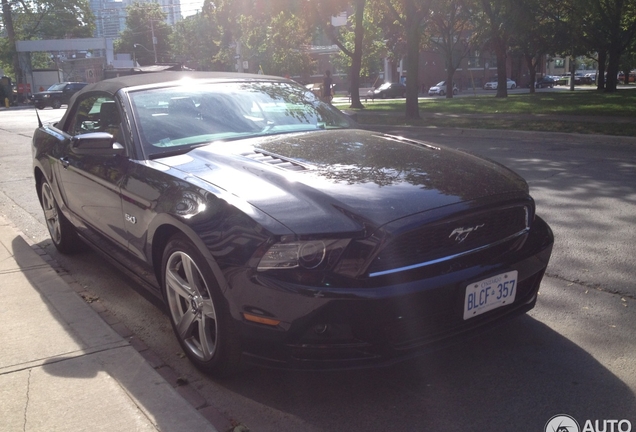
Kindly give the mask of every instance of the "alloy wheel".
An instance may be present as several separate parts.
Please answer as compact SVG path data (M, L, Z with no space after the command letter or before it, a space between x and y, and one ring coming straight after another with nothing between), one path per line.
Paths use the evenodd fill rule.
M182 341L184 345L198 360L205 361L212 359L216 352L218 336L216 310L205 280L199 268L189 255L181 251L176 251L169 256L165 270L165 278L167 302L177 335Z
M52 240L55 244L59 244L62 238L60 220L59 215L51 187L47 182L44 182L42 186L42 206L48 230Z

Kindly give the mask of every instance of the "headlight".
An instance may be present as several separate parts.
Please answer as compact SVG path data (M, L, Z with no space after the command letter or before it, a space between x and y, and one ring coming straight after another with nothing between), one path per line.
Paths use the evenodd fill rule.
M44 98L50 98L50 95L48 94L43 95Z
M332 239L330 240L316 240L287 243L276 243L269 248L261 259L257 268L259 271L279 269L288 269L301 268L309 270L322 270L331 268L336 264L350 240L348 239Z

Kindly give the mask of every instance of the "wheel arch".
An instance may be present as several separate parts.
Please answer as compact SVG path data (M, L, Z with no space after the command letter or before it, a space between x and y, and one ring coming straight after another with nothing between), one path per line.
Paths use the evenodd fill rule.
M42 182L45 177L45 175L41 169L40 167L36 166L34 169L34 175L36 191L38 199L40 204L42 203L42 197L41 188Z
M162 291L163 277L162 273L163 255L165 248L171 238L178 234L182 234L196 247L208 264L219 286L223 290L227 283L220 267L203 241L194 231L191 227L181 222L166 213L158 216L158 220L154 228L149 233L149 246L150 250L148 255L151 260L151 265L157 279L159 286Z

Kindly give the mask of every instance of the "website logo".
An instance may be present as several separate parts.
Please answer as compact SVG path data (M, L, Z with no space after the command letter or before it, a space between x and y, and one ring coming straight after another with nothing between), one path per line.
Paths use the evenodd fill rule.
M554 415L546 424L545 427L545 432L581 432L580 426L576 420L572 417L568 415L564 414Z

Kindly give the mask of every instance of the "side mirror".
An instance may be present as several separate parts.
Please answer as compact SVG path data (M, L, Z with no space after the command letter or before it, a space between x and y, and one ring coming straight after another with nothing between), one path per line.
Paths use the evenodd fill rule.
M126 154L124 146L116 141L113 135L105 132L93 132L74 136L71 140L71 151L76 154L81 155L108 156L113 156Z

